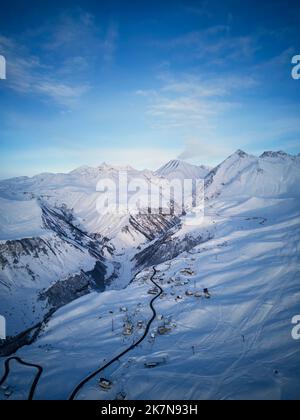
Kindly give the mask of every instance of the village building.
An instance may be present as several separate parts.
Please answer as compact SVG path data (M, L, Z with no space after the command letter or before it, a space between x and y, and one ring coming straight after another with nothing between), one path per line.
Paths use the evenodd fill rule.
M193 270L189 269L185 269L181 271L181 274L185 275L192 276L195 274Z
M148 291L148 294L153 295L157 295L159 293L159 289L156 287L153 288Z
M144 327L144 321L139 321L137 322L137 326L140 330L141 329Z
M164 335L170 332L171 330L172 329L168 327L164 325L165 326L160 326L158 329L159 336L160 335Z
M131 336L133 333L133 326L130 322L126 322L124 325L123 334L125 336Z
M150 369L157 367L166 363L167 361L168 360L164 357L156 357L154 358L149 360L144 363L144 367Z
M112 382L104 378L101 378L99 382L100 387L104 390L107 391L111 389L112 387Z
M211 297L211 295L208 289L206 288L203 290L204 296L206 299L210 299Z

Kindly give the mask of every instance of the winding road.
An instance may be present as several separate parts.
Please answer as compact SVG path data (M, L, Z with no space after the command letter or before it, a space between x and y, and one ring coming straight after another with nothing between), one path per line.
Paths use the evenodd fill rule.
M22 360L21 358L17 357L10 357L12 358L8 358L5 362L5 372L3 376L0 381L0 386L2 386L5 382L10 373L10 363L11 361L15 361L24 366L31 367L35 368L38 371L31 386L28 398L28 400L33 400L34 394L38 383L43 372L43 368L41 366L34 364L28 363Z
M152 324L155 319L157 314L154 306L154 302L160 297L163 292L163 290L154 280L155 275L156 277L157 271L153 266L153 273L150 279L153 284L158 288L160 292L152 299L150 303L150 307L153 313L152 317L147 324L145 331L142 337L135 343L115 357L101 368L95 371L88 376L78 384L74 390L68 400L74 400L82 388L91 380L96 376L113 364L128 353L132 351L144 341L148 334Z
M153 266L153 273L150 279L153 284L159 289L159 293L152 299L149 305L153 313L152 317L148 322L144 334L138 341L122 352L115 357L99 369L95 371L88 376L79 383L74 390L68 400L74 400L82 388L91 380L96 376L113 364L121 358L141 344L146 338L148 334L152 324L156 317L157 313L154 307L154 302L160 297L164 290L153 280L157 273L157 269ZM4 384L8 377L10 373L10 362L15 361L24 366L31 367L37 369L37 373L32 383L29 394L28 400L33 400L37 385L43 372L43 368L39 365L25 362L21 358L17 357L9 357L5 362L5 372L3 376L0 380L0 387Z

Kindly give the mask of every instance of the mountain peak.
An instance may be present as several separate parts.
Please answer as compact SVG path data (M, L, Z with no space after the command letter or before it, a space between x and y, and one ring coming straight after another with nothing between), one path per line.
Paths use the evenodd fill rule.
M266 151L259 157L262 158L281 158L283 159L289 157L294 157L283 151L279 151L275 152L271 151Z
M194 165L182 160L176 159L170 161L165 165L155 172L156 175L167 178L172 179L202 179L206 177L210 170L211 169L204 166L200 166Z
M245 158L249 156L247 153L240 149L239 149L233 154L239 156L241 158Z
M87 165L83 165L71 171L70 174L82 174L90 172L93 168L92 168Z

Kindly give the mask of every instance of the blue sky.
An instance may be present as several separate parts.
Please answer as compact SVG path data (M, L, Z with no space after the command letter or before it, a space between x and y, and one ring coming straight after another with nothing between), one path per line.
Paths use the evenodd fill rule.
M5 56L7 63L7 80L0 80L0 178L50 171L65 172L84 164L98 166L104 161L114 164L129 164L141 169L145 167L153 169L173 158L182 158L194 163L214 165L239 148L255 154L272 149L300 153L300 82L291 78L291 58L300 52L300 1L266 0L262 2L253 0L165 1L104 0L66 1L13 1L1 3L0 26L0 54Z

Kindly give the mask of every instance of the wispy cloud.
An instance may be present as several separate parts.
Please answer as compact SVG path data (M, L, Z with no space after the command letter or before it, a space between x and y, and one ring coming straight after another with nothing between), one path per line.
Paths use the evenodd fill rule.
M79 9L73 14L62 14L55 24L50 23L29 31L24 35L22 44L16 38L0 36L0 52L7 58L7 81L6 86L19 93L35 95L42 99L49 99L60 106L69 108L75 105L79 100L90 88L91 72L95 71L99 62L106 63L112 62L117 47L118 29L116 23L109 23L107 28L99 28L92 15ZM33 53L33 46L37 46L38 53Z
M196 6L191 6L185 7L185 11L192 14L203 17L208 18L212 16L211 10L209 8L209 2L206 0L205 0L201 2Z
M109 62L113 60L117 48L118 34L118 25L112 21L105 26L102 22L98 22L95 17L90 13L86 12L79 8L74 10L66 12L61 14L55 23L51 22L42 29L46 32L46 41L43 47L49 51L53 51L57 53L61 52L64 56L71 57L80 57L84 56L91 61L98 59Z
M164 76L160 88L153 90L141 90L136 93L147 99L148 103L147 110L147 115L152 117L152 122L155 126L169 128L182 127L193 129L211 130L214 124L212 119L225 113L234 107L238 106L238 103L232 99L230 95L241 88L246 89L256 86L257 82L253 77L247 76L239 76L215 77L205 81L198 77L187 75L177 78Z
M105 38L102 45L104 54L103 53L104 61L109 62L113 61L115 53L117 49L117 43L119 36L117 23L110 23L106 33Z
M88 88L87 84L79 86L70 83L66 80L63 80L57 73L55 69L51 66L43 64L40 58L32 54L23 46L18 44L15 40L2 37L0 37L0 49L7 59L7 80L5 86L10 88L19 93L24 94L38 95L42 98L49 98L59 105L71 107L81 96Z
M283 75L286 79L287 74L291 72L290 68L291 59L296 52L296 50L293 46L285 49L278 54L272 57L254 65L253 68L255 72L263 77L268 80L273 80Z
M87 85L77 86L72 86L61 83L54 80L42 80L41 83L37 83L35 87L36 91L40 93L40 94L44 94L60 104L70 106L76 102L84 93L86 93L89 88Z
M178 159L185 160L195 160L199 162L217 162L221 161L223 157L228 155L232 152L232 148L229 144L228 146L224 145L217 144L211 143L206 140L192 139L188 139L185 144L184 150L179 154Z
M157 48L163 48L171 50L175 50L179 48L185 48L186 52L197 58L204 58L206 62L215 62L220 64L220 56L222 61L233 60L239 61L251 59L260 48L259 42L259 38L257 34L250 34L246 36L234 36L231 32L230 19L227 24L221 25L217 25L211 26L199 31L193 31L168 39L151 41Z
M237 74L236 75L232 75L208 77L208 75L204 80L204 77L200 78L199 76L185 75L183 77L175 79L169 76L162 77L165 82L165 84L162 89L163 92L180 93L188 94L194 96L209 98L227 96L239 89L248 89L257 86L257 81L253 76L247 75L242 76Z

